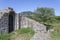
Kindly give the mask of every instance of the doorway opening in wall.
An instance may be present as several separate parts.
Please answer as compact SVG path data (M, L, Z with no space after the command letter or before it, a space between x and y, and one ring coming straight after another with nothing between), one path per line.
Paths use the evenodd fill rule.
M9 33L13 31L14 30L13 21L14 21L13 18L14 14L12 13L10 13L9 16Z

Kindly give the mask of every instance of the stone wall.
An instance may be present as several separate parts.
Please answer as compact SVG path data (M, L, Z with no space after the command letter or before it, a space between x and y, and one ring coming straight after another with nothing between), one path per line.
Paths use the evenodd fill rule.
M0 12L0 34L3 34L8 33L8 16L9 14L4 12Z
M20 25L21 28L25 28L29 27L33 28L33 29L35 32L34 36L29 40L51 40L50 37L49 31L48 33L46 30L46 26L44 26L44 25L39 23L39 22L36 21L31 19L24 16L20 16L20 19L22 20L19 21Z
M30 27L37 31L40 30L41 31L45 31L46 33L46 26L43 25L36 21L31 19L24 16L21 16L20 19L22 19L18 22L20 22L20 27L23 28ZM34 29L37 28L39 30Z
M15 25L14 29L17 30L19 29L19 23L20 19L19 21L20 17L19 19L19 14L16 14L15 17Z
M0 34L5 34L9 32L9 30L11 31L11 30L14 31L14 30L17 30L21 28L27 28L27 27L30 27L33 28L33 30L35 31L35 35L30 40L50 40L50 36L49 33L46 31L46 26L44 26L43 24L40 24L40 23L34 20L32 20L32 19L28 18L27 17L20 14L16 14L14 13L13 9L10 8L8 8L2 11L0 11ZM15 15L12 17L12 16L9 16L11 14ZM12 19L11 18L12 18ZM13 30L12 29L13 29Z
M12 8L7 8L3 10L0 10L0 34L5 34L10 32L8 31L12 29L12 26L10 26L11 22L13 25L13 30L15 27L14 28L15 24L15 19L14 15L15 17L14 13L15 14ZM13 22L12 22L11 17L11 16L8 15L13 14ZM11 21L10 23L9 21L10 21ZM9 17L10 17L10 18L9 19Z

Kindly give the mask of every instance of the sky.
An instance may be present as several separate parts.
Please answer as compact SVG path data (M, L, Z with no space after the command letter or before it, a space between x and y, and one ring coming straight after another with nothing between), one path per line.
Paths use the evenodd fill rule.
M18 12L29 11L34 11L39 7L45 7L54 8L55 10L55 15L60 16L60 0L0 0L0 10L4 9L8 7L9 7L13 8L15 12L20 13Z

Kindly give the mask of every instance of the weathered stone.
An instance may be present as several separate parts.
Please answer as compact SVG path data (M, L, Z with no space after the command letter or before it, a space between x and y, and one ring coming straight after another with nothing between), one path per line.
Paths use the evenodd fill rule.
M49 32L46 32L46 26L43 25L36 21L31 19L19 14L15 14L15 13L12 8L8 8L2 11L0 11L0 32L1 34L5 34L14 30L17 30L21 28L25 28L29 27L33 28L33 30L35 31L35 35L29 40L50 40L50 37Z
M50 39L50 35L46 30L46 26L43 25L38 22L31 19L24 16L22 16L21 19L20 24L21 22L21 26L19 27L24 28L29 27L33 28L33 30L35 31L35 35L29 40L52 40Z
M15 23L14 22L15 19L14 18L15 15L13 14L15 14L12 8L7 8L5 9L0 11L0 34L4 34L9 33L10 30L11 32L13 28ZM13 16L13 17L12 18L12 16ZM12 20L13 20L13 21L12 22Z

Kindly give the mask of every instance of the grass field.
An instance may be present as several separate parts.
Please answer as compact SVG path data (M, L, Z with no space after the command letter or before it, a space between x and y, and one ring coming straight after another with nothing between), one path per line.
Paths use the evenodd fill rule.
M51 36L52 40L60 40L60 23L54 23L53 25L52 23L54 31L52 33L51 31Z

